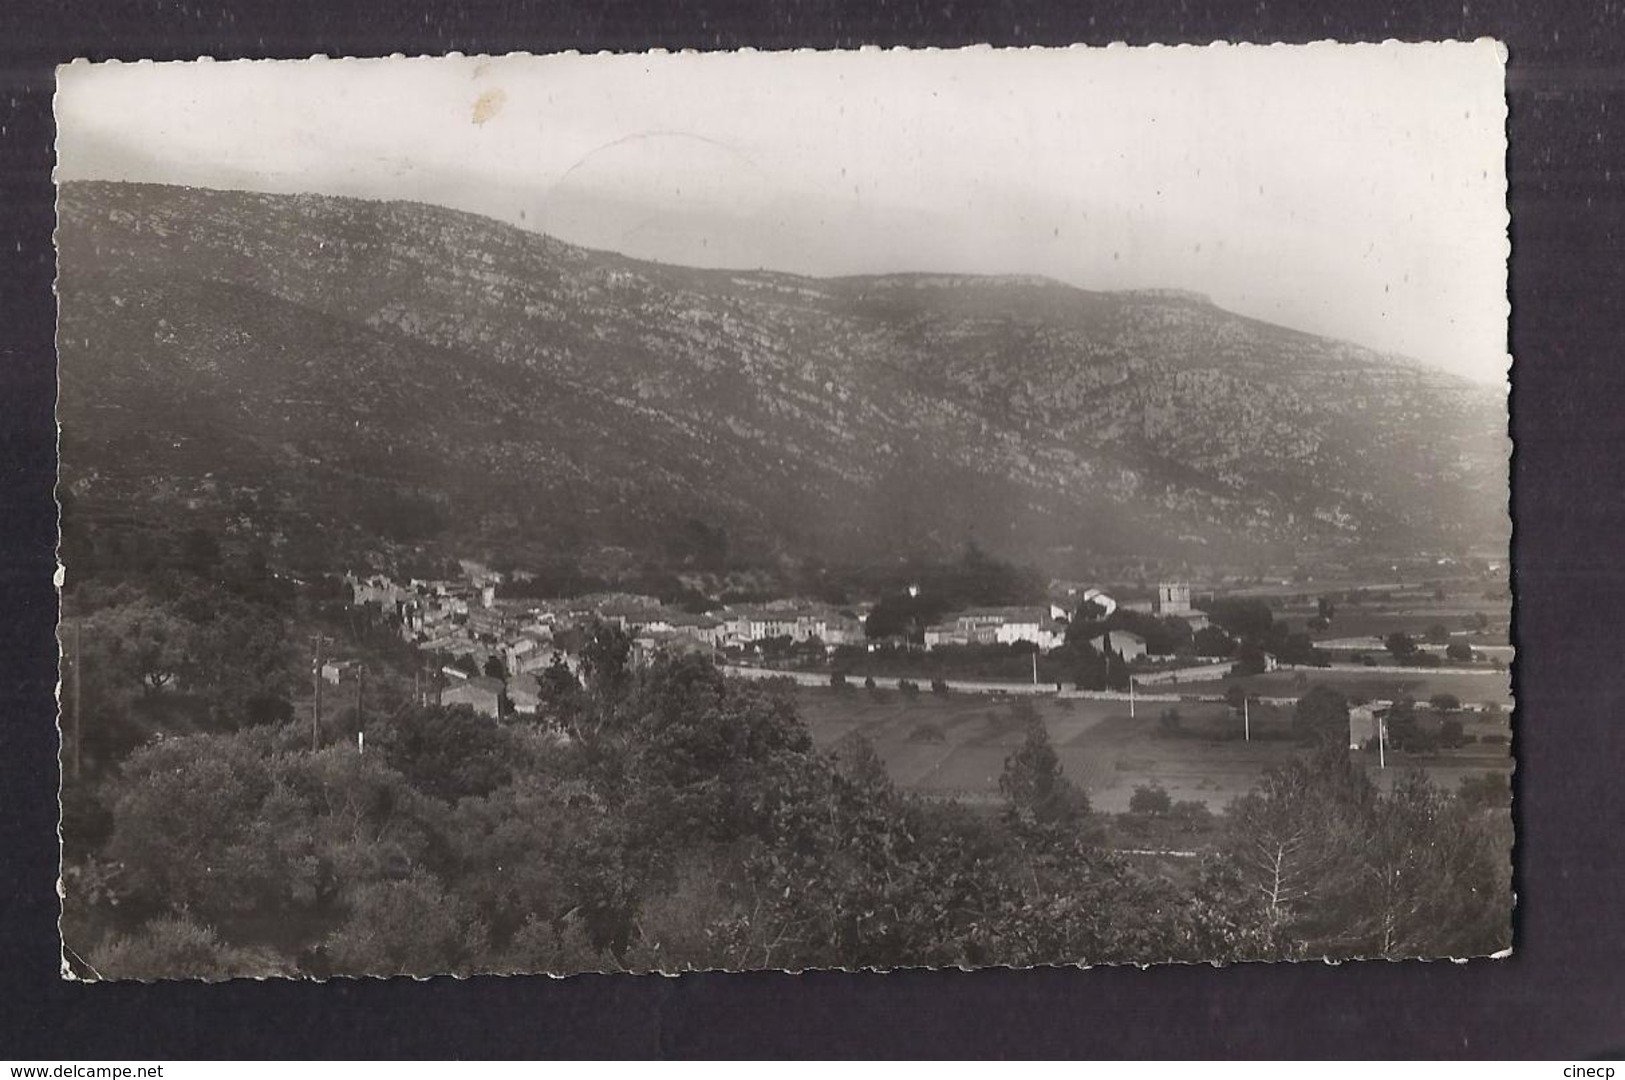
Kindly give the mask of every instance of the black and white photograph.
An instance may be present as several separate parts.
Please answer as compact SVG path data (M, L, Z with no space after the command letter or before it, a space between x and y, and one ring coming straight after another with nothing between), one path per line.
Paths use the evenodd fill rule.
M80 981L1068 966L1445 959L1492 963L1513 953L1513 726L1505 50L1479 42L518 55L65 64L56 82L62 978Z

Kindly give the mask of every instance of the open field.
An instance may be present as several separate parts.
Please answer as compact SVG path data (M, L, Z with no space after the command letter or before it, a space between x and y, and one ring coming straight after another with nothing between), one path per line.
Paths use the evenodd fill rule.
M1096 809L1112 812L1125 811L1134 786L1160 782L1175 799L1197 799L1217 810L1252 786L1261 772L1292 753L1286 710L1254 709L1254 742L1242 742L1241 726L1226 706L1209 703L1179 707L1188 736L1162 736L1158 719L1164 706L1140 707L1131 720L1127 702L1039 698L1031 702L1044 721L1067 776L1087 790ZM799 708L817 743L825 747L856 728L872 741L898 786L918 793L951 796L973 803L998 801L998 780L1005 759L1022 741L1023 731L1011 701L985 697L922 694L911 702L893 693L878 701L866 691L806 690L797 695Z
M1023 730L1012 701L992 696L922 694L911 700L891 690L877 695L861 689L842 692L811 688L797 693L798 708L819 746L828 746L852 730L860 730L876 747L896 783L911 790L964 795L973 801L979 796L997 797L998 777L1005 757L1022 742ZM1062 702L1053 698L1034 698L1031 703L1043 720L1065 764L1067 747L1099 723L1120 712L1127 717L1127 703L1085 700Z
M1126 812L1134 787L1161 785L1174 800L1199 800L1216 812L1252 788L1264 771L1288 758L1297 747L1286 735L1285 719L1269 717L1267 708L1254 709L1253 740L1243 741L1240 722L1223 706L1207 706L1201 716L1184 721L1191 733L1174 737L1162 733L1155 713L1130 719L1125 712L1108 718L1068 745L1056 748L1068 776L1085 787L1096 810L1114 813ZM1190 717L1192 708L1181 708L1181 716Z
M1491 620L1491 626L1481 634L1472 634L1462 622L1463 608L1459 606L1442 606L1435 610L1419 610L1389 611L1378 608L1346 611L1340 608L1336 617L1326 631L1312 635L1317 638L1384 637L1398 630L1420 639L1432 626L1441 625L1473 646L1508 644L1507 626L1509 611L1505 602L1484 612ZM1277 612L1278 616L1294 623L1306 623L1316 613L1312 609L1301 612Z
M1479 594L1454 594L1438 601L1427 596L1386 596L1371 594L1363 604L1340 603L1328 629L1314 633L1316 638L1386 637L1399 629L1418 639L1436 624L1465 638L1472 645L1507 645L1506 630L1511 621L1511 600L1505 598L1491 599ZM1298 625L1304 624L1317 615L1315 602L1291 603L1276 607L1276 617ZM1468 617L1481 617L1489 623L1481 633L1474 633Z
M1508 628L1511 616L1511 600L1505 597L1492 598L1484 595L1485 582L1450 590L1442 600L1434 600L1429 591L1419 592L1413 589L1396 592L1368 591L1363 603L1347 603L1340 598L1344 589L1318 589L1315 595L1330 595L1336 604L1335 615L1328 629L1311 634L1316 639L1374 636L1380 638L1399 630L1419 639L1434 625L1442 625L1476 647L1508 644ZM1300 601L1296 596L1273 607L1276 617L1300 627L1319 614L1313 594ZM1471 619L1480 617L1488 621L1482 632L1470 633L1474 628Z
M1299 697L1309 686L1329 685L1352 699L1395 700L1409 696L1422 703L1438 693L1452 693L1466 703L1497 705L1504 710L1511 710L1513 703L1510 672L1488 671L1470 674L1420 669L1403 673L1351 670L1307 670L1278 672L1220 680L1180 682L1177 686L1177 693L1201 696L1225 693L1231 685L1240 684L1251 693L1265 697ZM1298 684L1300 675L1308 680L1302 685Z
M1289 757L1297 748L1290 736L1290 708L1261 705L1251 710L1252 741L1243 741L1241 723L1226 705L1188 702L1179 706L1181 734L1164 733L1158 719L1166 705L1142 705L1132 719L1126 702L1035 698L1030 703L1045 723L1066 775L1086 790L1096 810L1114 813L1126 811L1135 786L1161 784L1174 800L1199 800L1216 812L1251 789L1265 770ZM827 747L854 729L862 732L874 745L895 782L906 791L989 804L999 801L998 780L1005 759L1020 743L1024 733L1012 700L983 696L922 694L910 701L898 693L803 688L797 692L798 708L819 746ZM1470 747L1416 761L1452 789L1462 775L1510 766L1505 746ZM1468 718L1468 733L1505 732L1505 724ZM1390 755L1390 777L1408 764L1405 755ZM1369 767L1376 771L1376 755L1371 753Z
M1380 768L1376 752L1360 754L1359 758L1368 775L1385 791L1411 770L1419 768L1425 771L1433 782L1445 791L1454 791L1464 778L1489 772L1510 773L1513 769L1513 761L1505 747L1470 747L1447 753L1413 757L1402 754L1389 754L1386 769Z

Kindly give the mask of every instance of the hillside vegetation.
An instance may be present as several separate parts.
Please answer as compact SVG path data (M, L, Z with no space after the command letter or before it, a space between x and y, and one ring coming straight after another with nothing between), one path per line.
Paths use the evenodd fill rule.
M677 543L702 521L715 559L852 558L956 550L967 541L1059 571L1092 552L1219 560L1277 551L1450 549L1502 542L1507 535L1505 402L1498 393L1367 350L1247 319L1180 292L1094 293L1042 279L911 275L833 279L671 267L588 250L483 218L424 205L77 182L60 191L61 399L64 480L74 494L231 507L281 539L314 532L334 551L351 537L494 544L522 539L554 551L695 559Z

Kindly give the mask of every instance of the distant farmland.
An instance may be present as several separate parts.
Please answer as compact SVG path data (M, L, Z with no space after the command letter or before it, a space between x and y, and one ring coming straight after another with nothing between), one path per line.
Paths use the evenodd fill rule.
M1509 712L1513 704L1510 672L1486 670L1481 673L1466 674L1417 668L1403 673L1339 669L1323 670L1280 671L1259 675L1198 682L1182 682L1173 687L1159 686L1154 689L1198 696L1222 694L1232 685L1243 685L1250 693L1265 697L1299 697L1309 686L1322 685L1333 687L1352 699L1395 700L1408 696L1422 703L1439 693L1453 694L1465 703L1494 704ZM1306 681L1300 687L1299 675Z
M1224 704L1180 703L1181 735L1166 735L1158 721L1167 704L1141 703L1131 719L1127 702L1039 697L1030 701L1043 719L1067 776L1086 790L1096 810L1123 813L1136 786L1160 783L1174 800L1199 800L1216 812L1251 789L1265 771L1298 750L1290 735L1290 708L1261 705L1251 709L1252 742L1243 741L1241 720ZM795 692L799 711L819 746L827 747L855 729L870 739L898 787L918 794L957 798L967 803L993 805L999 801L998 780L1005 760L1024 735L1014 701L1000 696L922 693L910 700L894 690L875 693L861 689L801 688ZM1506 746L1496 745L1438 754L1414 761L1392 754L1390 776L1411 765L1422 767L1448 788L1470 773L1511 768ZM1505 731L1504 720L1484 728ZM1470 732L1485 723L1468 721Z
M1178 706L1184 726L1195 734L1171 739L1160 734L1158 717L1167 706L1143 703L1131 720L1127 702L1038 698L1031 701L1044 721L1067 776L1085 789L1097 810L1123 812L1135 785L1161 783L1175 799L1198 799L1216 810L1251 788L1263 771L1292 753L1285 710L1255 709L1254 742L1242 742L1241 724L1224 705L1208 703ZM894 691L877 696L863 690L804 689L798 692L799 709L819 745L827 746L853 730L860 730L875 746L895 782L906 790L990 803L999 800L998 780L1005 758L1021 741L1023 732L1012 701L994 696L928 694L909 700Z

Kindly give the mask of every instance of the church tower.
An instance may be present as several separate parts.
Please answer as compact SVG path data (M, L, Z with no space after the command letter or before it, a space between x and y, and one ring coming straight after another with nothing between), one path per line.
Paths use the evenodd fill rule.
M1179 615L1187 615L1191 613L1190 588L1188 582L1163 582L1158 585L1157 597L1152 610L1158 616Z

